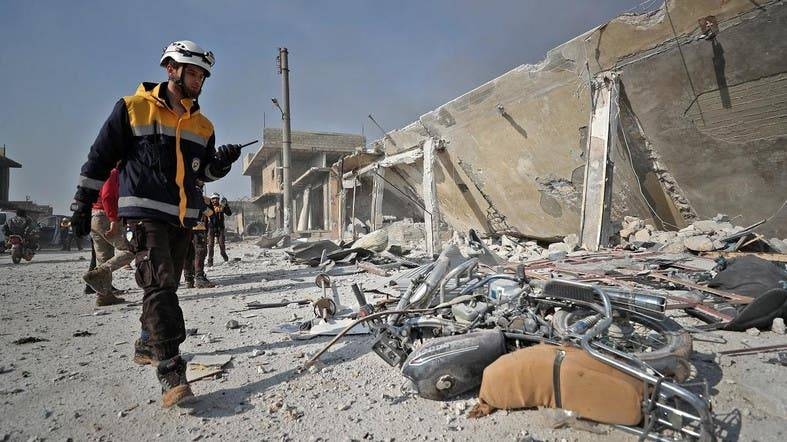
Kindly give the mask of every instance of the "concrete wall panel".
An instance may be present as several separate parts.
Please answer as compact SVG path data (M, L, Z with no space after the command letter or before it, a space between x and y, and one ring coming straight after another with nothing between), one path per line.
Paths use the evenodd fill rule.
M429 136L441 139L447 143L436 164L437 191L444 220L459 230L474 227L496 232L511 228L532 236L562 235L578 232L586 131L590 112L588 79L600 71L614 68L622 74L621 141L615 150L613 219L628 215L664 220L665 226L681 227L694 216L708 217L720 212L743 216L743 223L763 218L776 210L786 196L773 193L772 188L786 188L784 98L787 67L787 29L785 4L777 1L764 3L741 0L671 0L657 12L636 16L621 16L550 51L544 61L535 65L523 65L435 109L378 142L388 155L422 144ZM715 39L701 39L698 20L711 14L719 21L719 32ZM787 236L787 223L774 221L761 231ZM421 181L416 165L396 166L416 183Z

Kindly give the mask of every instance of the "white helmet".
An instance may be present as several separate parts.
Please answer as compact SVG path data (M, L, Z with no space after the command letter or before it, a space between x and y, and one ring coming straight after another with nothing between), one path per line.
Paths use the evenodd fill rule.
M218 199L220 198L220 194L216 193L213 193L210 197L210 199Z
M206 51L192 41L186 40L182 40L173 42L164 48L162 56L160 60L160 65L165 67L167 59L170 58L179 63L196 65L202 68L206 71L206 76L210 76L212 67L215 63L215 57L211 51Z

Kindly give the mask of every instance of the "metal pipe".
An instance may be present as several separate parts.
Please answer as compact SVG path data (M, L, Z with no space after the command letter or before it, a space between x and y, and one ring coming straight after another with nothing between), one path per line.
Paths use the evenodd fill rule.
M666 309L666 298L662 296L645 293L629 291L624 290L607 288L606 287L602 290L609 297L612 304L618 306L627 307L638 313L647 314L663 314Z
M352 204L351 215L352 237L353 242L357 239L355 219L356 196L358 184L357 178L353 177L353 189Z
M469 273L473 268L477 266L478 262L478 258L472 258L460 264L448 272L444 278L440 285L440 303L445 303L445 290L446 286L451 279L456 278L455 288L459 288L459 281L460 277L463 273L467 271Z
M282 160L283 182L283 226L284 234L288 235L292 233L292 188L291 165L291 137L290 114L289 79L288 54L287 48L279 48L279 73L282 77L282 116L283 120L282 133Z
M470 293L474 291L478 288L487 284L492 281L501 279L508 280L516 282L520 282L519 278L511 275L501 274L494 274L492 275L486 276L471 284L465 287L461 290L460 295L464 295Z

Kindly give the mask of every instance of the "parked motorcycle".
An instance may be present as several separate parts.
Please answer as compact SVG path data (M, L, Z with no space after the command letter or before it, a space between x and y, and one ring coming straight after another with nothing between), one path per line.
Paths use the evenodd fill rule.
M10 249L10 253L13 264L19 264L23 258L24 260L29 261L33 258L35 251L33 247L22 236L13 234L8 237L7 243L7 249Z

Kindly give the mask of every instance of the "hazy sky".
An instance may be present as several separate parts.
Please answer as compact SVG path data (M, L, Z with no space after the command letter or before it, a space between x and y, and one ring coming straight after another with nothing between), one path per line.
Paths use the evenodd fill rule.
M658 0L475 0L240 1L172 1L0 0L0 145L6 144L9 157L23 164L23 169L11 169L11 200L30 198L39 203L53 205L56 213L65 213L74 192L79 171L99 128L120 96L132 94L141 81L162 81L166 78L158 63L162 48L172 40L192 39L216 54L216 65L202 92L201 107L216 127L217 145L259 139L265 115L268 127L280 127L280 117L269 98L280 96L281 82L274 65L279 46L287 47L290 52L292 129L360 133L363 124L369 141L382 137L366 118L370 112L386 130L402 127L427 112L521 64L539 62L550 49L626 11L638 11L660 5ZM233 198L249 195L250 184L237 162L228 177L207 187Z

